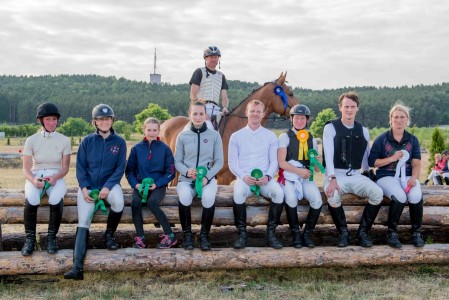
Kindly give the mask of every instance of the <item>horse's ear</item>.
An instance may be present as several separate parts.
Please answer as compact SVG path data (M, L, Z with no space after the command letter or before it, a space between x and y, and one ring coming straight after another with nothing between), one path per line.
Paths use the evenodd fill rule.
M278 85L282 86L285 81L285 79L286 73L285 76L283 72L281 72L281 74L278 79L277 82Z

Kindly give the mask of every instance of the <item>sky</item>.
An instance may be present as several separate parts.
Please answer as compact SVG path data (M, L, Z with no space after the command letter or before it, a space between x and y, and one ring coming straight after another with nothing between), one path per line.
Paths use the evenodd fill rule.
M149 74L154 72L154 49L157 48L157 73L162 74L162 81L174 84L187 83L195 69L204 65L203 49L211 45L218 46L222 52L221 69L227 79L263 83L277 78L281 72L288 71L287 80L291 86L317 90L358 86L398 86L449 82L449 0L336 0L332 1L316 0L244 0L199 1L175 0L163 1L141 0L75 0L2 0L0 4L0 74L19 75L95 74L140 81L149 81Z

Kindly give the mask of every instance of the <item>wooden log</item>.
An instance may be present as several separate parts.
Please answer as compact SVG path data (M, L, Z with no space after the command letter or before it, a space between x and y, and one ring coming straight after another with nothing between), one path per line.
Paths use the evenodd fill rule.
M449 206L449 186L423 186L423 197L425 206ZM6 189L0 189L0 206L22 206L24 199L24 190ZM219 186L219 187L216 199L216 207L232 207L232 198L233 194L231 186ZM349 194L345 194L342 198L343 205L348 206L366 205L368 199ZM176 206L178 203L178 198L175 187L170 187L166 195L161 204L163 206ZM65 197L64 202L64 206L75 206L76 202L77 190L74 188L68 188L68 192ZM248 198L247 203L248 206L268 206L270 202L266 199L253 196ZM131 206L131 198L132 190L128 188L124 188L125 206ZM390 201L388 198L384 198L383 205L389 205ZM42 205L49 205L45 195L42 202ZM306 200L301 200L299 204L304 205L308 204ZM200 201L194 201L193 206L200 206ZM326 198L321 188L322 198L326 204Z
M297 249L288 247L278 250L267 248L247 248L239 250L224 248L214 248L210 251L175 249L139 249L127 248L114 251L102 250L88 250L83 269L88 272L108 271L113 272L121 272L155 270L172 270L181 271L204 270L217 270L275 268L319 267L350 267L388 265L425 264L449 264L449 244L432 244L419 249L408 245L399 250L393 250L388 246L375 246L368 249L356 246L350 246L345 248L331 247L317 247L313 249ZM32 256L25 257L18 251L0 253L0 275L45 274L57 275L66 272L72 265L72 258L73 252L69 250L61 250L56 254L50 255L45 252L34 252Z
M429 206L424 208L423 219L423 225L443 226L449 224L449 207L439 207ZM247 226L266 225L268 217L268 207L256 206L249 206L247 209ZM8 224L23 224L23 207L0 207L0 220ZM213 225L234 225L234 217L232 207L217 207L215 213ZM345 206L345 213L348 224L358 224L364 209L364 206ZM64 208L62 223L72 224L78 222L77 207L73 206L69 206ZM161 208L165 213L170 223L179 224L179 220L178 207L169 206L165 206ZM49 211L49 207L40 207L38 210L37 222L43 224L48 223ZM384 206L380 210L375 222L375 224L386 224L388 215L388 207ZM328 211L327 207L323 207L318 223L323 224L334 224ZM200 224L201 218L202 208L198 207L192 207L192 224ZM300 223L304 223L306 219L309 208L308 206L298 206L298 217ZM157 222L152 213L147 209L142 210L145 225ZM132 223L131 208L126 206L120 223ZM93 218L93 223L106 223L107 216L98 211ZM410 224L410 219L407 206L401 217L400 224ZM287 224L287 219L284 211L281 217L281 223Z
M238 236L237 229L233 226L212 227L209 237L213 248L233 247L233 245ZM314 232L313 238L317 246L335 246L337 241L335 225L318 225ZM422 230L422 234L425 240L432 241L432 243L449 243L449 226L423 226ZM257 226L247 228L248 236L247 247L264 247L266 244L266 226ZM4 233L3 238L3 247L4 251L19 251L22 247L25 240L25 232ZM133 238L136 234L132 225L120 225L119 229L115 234L115 239L121 248L132 247L134 242ZM74 245L75 227L71 230L60 231L57 237L59 249L73 249ZM387 228L382 225L374 225L370 231L370 235L375 245L381 245L386 244L386 240ZM162 229L152 228L145 228L145 240L148 248L155 248L161 239ZM96 249L104 249L104 229L91 229L90 234L89 247ZM278 226L276 234L286 247L291 245L291 234L288 226ZM400 239L403 244L411 244L410 226L399 225L398 232ZM38 232L37 245L37 249L42 250L46 250L47 235L46 231ZM349 225L349 232L354 245L355 244L358 225ZM182 232L181 228L177 227L173 229L175 235L178 240L178 247L180 247L183 240ZM193 228L193 234L194 244L199 245L199 228Z

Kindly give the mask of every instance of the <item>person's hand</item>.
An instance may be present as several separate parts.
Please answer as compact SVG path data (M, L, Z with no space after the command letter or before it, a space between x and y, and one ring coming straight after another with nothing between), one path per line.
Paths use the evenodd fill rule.
M83 188L82 191L83 197L85 201L90 203L94 202L94 199L89 196L89 192L87 188Z
M249 175L245 175L247 176L244 176L243 181L247 184L251 186L256 184L257 183L257 179Z
M45 183L44 179L39 177L40 178L34 178L33 182L32 182L34 186L38 189L42 189L45 185Z
M393 162L395 162L401 159L403 156L404 155L402 151L397 151L392 155L394 156L391 156Z
M193 168L189 168L191 169L188 169L187 176L191 178L196 179L197 170Z
M140 183L139 183L135 185L135 189L138 190L139 190L139 189L141 185Z
M55 176L53 176L55 175L51 176L44 178L48 180L46 181L52 186L54 186L56 184L57 180Z
M107 199L110 191L109 188L105 187L104 187L100 190L99 197L97 198L102 199Z
M207 185L208 181L209 180L205 177L202 178L202 183L203 187Z
M156 189L156 186L154 183L150 186L149 190L154 191L152 190Z
M256 179L256 184L260 186L266 185L269 181L268 175L267 177L266 175L261 178L257 180Z
M210 121L211 119L210 115L208 114L206 114L206 120Z
M230 114L229 113L228 108L227 107L223 107L222 112L224 115Z
M311 175L311 173L309 169L303 168L297 168L297 172L296 173L301 177L304 179L309 179L309 178Z
M407 186L410 186L415 187L416 185L417 178L413 176L407 181Z
M337 193L341 193L341 190L337 182L337 179L331 180L326 190L326 195L328 198L332 198L334 196L334 192L337 191L339 192Z

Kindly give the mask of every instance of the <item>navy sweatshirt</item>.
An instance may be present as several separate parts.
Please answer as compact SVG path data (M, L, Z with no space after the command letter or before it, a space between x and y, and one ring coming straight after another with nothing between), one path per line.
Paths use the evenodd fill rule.
M162 187L167 186L169 182L173 180L175 176L174 159L171 149L164 143L158 140L152 141L150 145L147 139L136 144L131 150L131 151L126 168L126 177L131 187L135 188L136 184L141 183L144 178L152 178L157 187Z
M79 147L77 155L76 170L76 176L81 190L85 187L90 190L95 189L100 189L106 186L110 191L114 185L119 184L124 173L126 165L126 153L127 149L125 140L119 136L111 129L111 133L105 140L100 134L92 133L84 138Z

